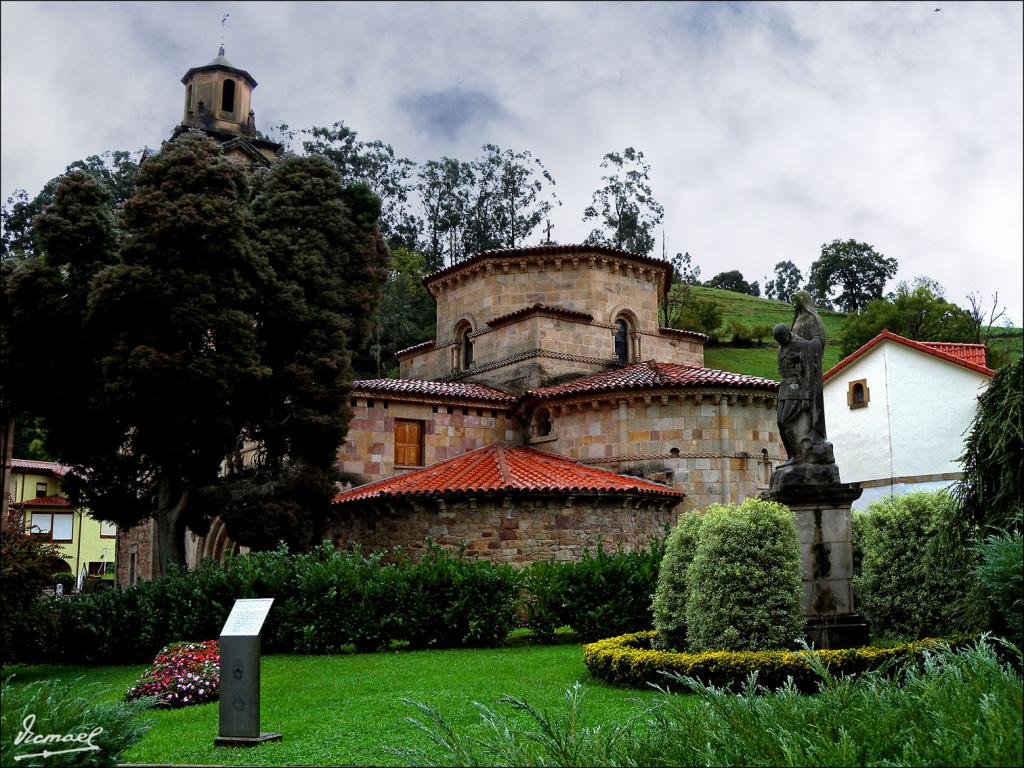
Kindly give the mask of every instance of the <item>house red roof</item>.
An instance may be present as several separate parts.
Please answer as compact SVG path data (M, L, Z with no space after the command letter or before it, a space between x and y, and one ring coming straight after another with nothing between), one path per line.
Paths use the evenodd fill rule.
M514 396L501 390L480 384L456 382L443 382L413 379L371 379L353 381L353 394L372 394L435 398L439 399L484 402L492 404L512 404L517 401Z
M996 372L984 365L985 355L985 345L959 344L936 342L918 342L885 330L835 365L823 375L823 380L828 380L883 341L890 341L925 353L946 361L992 377Z
M637 478L620 475L600 468L583 465L567 457L548 453L527 446L512 446L495 443L405 474L377 481L344 491L335 496L333 503L339 504L400 497L426 497L506 492L539 493L619 494L682 498L684 494L668 486Z
M662 388L711 386L735 388L757 389L775 391L779 382L759 377L707 368L671 363L648 361L619 369L591 375L554 386L527 390L526 395L543 399L577 394Z
M71 471L71 467L52 461L42 461L27 459L11 458L11 464L12 470L24 472L37 472L50 474L60 478L64 477L67 473Z
M967 362L982 366L987 368L986 351L986 345L980 344L953 343L937 342L920 342L923 344L938 351L961 359Z
M69 508L73 505L66 498L58 496L49 496L30 499L26 499L15 506L24 507L50 507Z

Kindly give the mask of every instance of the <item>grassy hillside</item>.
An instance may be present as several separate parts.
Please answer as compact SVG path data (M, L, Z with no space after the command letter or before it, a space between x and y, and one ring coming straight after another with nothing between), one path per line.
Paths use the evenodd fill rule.
M748 327L760 325L791 324L793 319L792 305L724 290L693 286L694 298L712 301L723 309L723 327L735 320ZM729 338L725 337L718 345L710 345L705 348L705 365L710 368L759 376L778 380L777 357L777 346L773 343L753 348L736 348L728 345ZM997 353L995 365L1001 365L1024 355L1024 328L1003 328L994 331L990 347ZM840 361L839 336L845 315L827 310L820 310L826 331L827 341L822 370L827 370Z
M778 323L791 324L793 320L793 306L789 304L724 290L693 286L693 297L713 302L722 309L723 325L727 327L733 319L748 327L761 325L773 326ZM748 374L778 380L777 345L773 342L760 347L750 348L735 348L723 343L705 348L705 365L711 368ZM825 371L841 360L839 350L839 332L845 315L822 309L820 313L825 326L827 342L823 363ZM721 341L728 342L728 336Z

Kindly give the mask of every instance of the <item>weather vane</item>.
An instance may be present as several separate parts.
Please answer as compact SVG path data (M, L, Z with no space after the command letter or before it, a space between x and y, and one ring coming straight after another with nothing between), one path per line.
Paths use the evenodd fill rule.
M226 22L231 13L225 13L222 17L220 21L221 28L220 43L220 47L223 48L224 46L224 35Z

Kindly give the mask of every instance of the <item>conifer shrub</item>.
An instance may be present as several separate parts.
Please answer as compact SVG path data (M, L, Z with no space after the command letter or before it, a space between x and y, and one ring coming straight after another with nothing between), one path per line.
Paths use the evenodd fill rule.
M1020 532L1003 532L989 536L979 546L980 562L978 566L977 575L988 598L995 610L992 625L992 629L1012 642L1019 648L1024 648L1024 539Z
M971 632L986 626L989 618L987 602L976 575L978 553L975 544L975 527L959 510L955 501L946 491L913 493L887 497L870 505L866 513L860 516L856 527L861 553L860 574L854 577L853 584L859 607L870 623L874 636L893 635L911 637L946 635L958 632Z
M761 651L794 647L803 634L804 618L801 603L801 554L794 513L782 505L758 499L747 499L740 505L711 505L705 510L692 562L687 570L686 623L688 646L695 651Z
M696 548L702 517L697 511L682 514L666 540L665 553L660 566L652 607L657 642L660 648L683 650L686 642L686 593L687 583L686 572L692 561Z

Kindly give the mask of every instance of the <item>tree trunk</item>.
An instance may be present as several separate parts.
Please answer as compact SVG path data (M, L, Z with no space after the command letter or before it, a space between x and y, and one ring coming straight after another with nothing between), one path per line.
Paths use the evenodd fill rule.
M171 563L184 567L186 563L185 552L184 529L182 522L183 513L188 501L188 489L182 489L171 471L164 471L161 476L158 493L158 506L156 518L159 573L161 577L167 577Z

